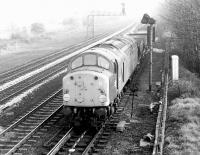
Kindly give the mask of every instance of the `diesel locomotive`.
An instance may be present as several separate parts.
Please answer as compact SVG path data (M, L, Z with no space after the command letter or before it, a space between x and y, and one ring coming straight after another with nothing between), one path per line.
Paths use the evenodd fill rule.
M114 112L116 107L119 103L120 97L127 82L130 80L131 76L139 63L142 56L144 52L144 42L140 40L139 43L133 36L127 35L120 35L112 38L85 51L77 55L69 62L67 75L63 79L63 111L66 116L75 124L84 121L88 122L92 124L97 124L108 117Z

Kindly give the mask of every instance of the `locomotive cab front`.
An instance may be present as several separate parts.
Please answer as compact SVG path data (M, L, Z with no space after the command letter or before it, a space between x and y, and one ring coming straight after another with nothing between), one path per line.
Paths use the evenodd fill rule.
M114 66L115 64L104 56L93 52L87 52L77 56L76 58L72 60L69 66L69 71L67 75L63 79L63 98L64 112L66 116L72 113L78 113L78 111L88 111L94 113L96 112L106 114L105 107L109 106L113 102L115 97L117 93L116 86L116 75L112 73L114 73L115 68Z

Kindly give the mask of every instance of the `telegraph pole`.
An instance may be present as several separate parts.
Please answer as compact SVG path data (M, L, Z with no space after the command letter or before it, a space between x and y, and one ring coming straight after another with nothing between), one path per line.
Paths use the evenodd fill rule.
M148 29L147 32L147 37L149 37L148 45L149 47L149 91L153 90L152 89L152 55L153 50L152 37L153 39L152 35L153 37L152 33L153 35L152 30L153 25L151 24L146 28Z

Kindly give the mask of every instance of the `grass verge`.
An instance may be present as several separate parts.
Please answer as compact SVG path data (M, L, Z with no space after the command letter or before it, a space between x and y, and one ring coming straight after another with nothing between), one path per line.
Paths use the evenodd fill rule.
M188 155L189 154L200 154L200 138L199 140L200 134L200 80L196 74L192 73L186 69L180 66L180 80L174 83L169 88L168 94L169 96L169 101L170 101L167 113L168 118L167 119L165 138L165 154L175 155L180 154Z

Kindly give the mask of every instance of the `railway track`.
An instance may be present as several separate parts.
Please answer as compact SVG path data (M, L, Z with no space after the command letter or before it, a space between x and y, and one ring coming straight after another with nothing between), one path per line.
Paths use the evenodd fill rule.
M38 68L40 68L47 64L51 63L58 59L68 55L75 51L80 52L82 51L78 49L86 50L85 49L84 47L88 48L94 46L99 43L109 38L126 32L131 28L132 28L133 24L132 24L127 27L115 33L106 33L99 35L92 39L85 41L82 42L76 45L71 46L67 48L65 48L61 50L49 55L39 59L36 59L32 61L31 62L14 68L8 71L1 73L0 74L0 85L3 85L1 84L6 83L29 72L33 71ZM137 28L137 26L135 23L135 28Z
M71 129L66 132L66 133L49 152L43 153L48 155L59 154L69 154L73 153L77 154L81 154L85 149L92 139L95 134L95 132L90 130L82 130L77 133L72 127ZM55 144L55 139L54 142Z
M92 128L88 129L87 127L81 127L81 128L78 132L72 128L64 133L64 132L60 131L57 135L54 135L50 142L49 141L47 147L46 145L47 151L43 154L53 155L57 154L61 155L68 154L87 154L100 153L99 151L105 147L113 131L114 131L119 120L120 114L123 112L124 108L130 99L130 97L131 99L130 92L125 94L121 101L123 103L118 107L117 108L116 113L115 113L103 124L101 129L98 131L90 129Z
M112 134L116 129L117 123L119 122L120 116L124 110L130 100L133 96L132 96L131 92L126 92L128 93L125 93L121 101L122 105L121 103L119 107L118 106L116 112L112 115L110 119L105 122L105 123L95 136L94 136L92 140L82 154L86 155L87 154L100 154L102 150L106 147L107 142L108 142L110 137Z
M61 70L65 67L67 67L67 60L64 60L66 61L57 64L41 72L23 80L21 80L17 83L13 85L8 86L8 87L1 90L0 98L0 105L4 104L7 101L21 93L30 87L40 82L46 78L47 78ZM29 71L34 68L34 69L37 67L41 67L45 62L45 64L57 59L61 57L67 53L63 52L67 50L63 50L57 53L46 57L33 63L31 63L26 66L26 65L21 68L17 68L16 70L12 70L3 74L6 77L2 79L3 82L5 82L3 79L9 79L9 77L15 77L15 78L25 72ZM81 48L81 46L85 46L98 39L103 37L109 34L105 34L98 36L94 39L78 44L80 45L75 46L75 49L72 50L75 50L77 48ZM12 74L12 75L9 74L13 73Z
M14 154L12 153L22 154L28 150L28 148L32 146L32 143L34 143L39 139L41 138L41 135L45 134L45 133L51 125L63 117L64 116L58 112L61 110L62 95L61 91L59 91L51 97L38 106L23 117L13 124L0 134L0 153L5 154ZM1 97L3 97L3 101L2 99L0 103L8 101L11 97L13 97L26 89L40 82L45 79L44 76L47 78L48 77L63 69L62 67L66 68L66 61L64 62L52 67L37 75L35 75L35 80L32 76L31 78L32 81L27 81L31 79L23 80L22 83L18 83L20 87L16 87L18 86L18 84L14 86L16 88L9 87L7 94L5 90L4 89L4 93ZM78 147L79 142L83 139L88 136L89 140L88 142L89 144L93 137L89 138L88 131L84 131L81 135L82 135L80 139L78 137L76 145L71 145L71 150ZM52 71L53 70L56 72L52 73ZM74 136L77 138L76 134ZM57 95L57 97L54 96Z
M10 126L0 134L0 154L5 154L22 153L32 145L31 143L32 143L36 142L35 138L39 138L46 133L46 132L52 125L53 124L62 118L64 114L60 113L62 106L62 92L63 91L59 90L44 101L32 110L28 112L25 116L21 117L20 119Z
M119 106L114 114L107 120L104 123L99 131L94 132L94 130L89 129L82 127L82 132L81 130L78 134L72 129L71 129L64 134L61 131L62 135L58 133L59 134L52 136L55 137L59 137L59 141L57 138L52 138L47 147L47 149L44 154L53 155L57 154L61 155L68 154L99 154L105 147L110 137L115 130L118 122L122 113L126 107L134 97L133 90L135 89L130 89L131 86L136 86L131 82L129 86L129 89L124 93L122 98L121 99ZM137 68L136 72L134 74L134 79L138 77L138 75L142 70L143 67L139 67L141 68Z
M29 88L35 85L40 83L46 79L67 68L67 62L63 62L59 64L48 69L41 73L29 78L28 79L21 82L12 87L9 88L3 91L0 95L0 105L4 104L5 102L10 100L12 98L16 96Z
M1 92L0 97L0 105L1 105L8 101L12 98L16 96L29 88L37 84L54 75L67 67L68 62L66 61L65 61L47 69L39 74L34 75L34 76L27 79L18 83L17 84L10 87ZM46 57L33 63L28 64L28 66L22 66L22 68L19 68L12 74L11 75L12 71L6 72L9 74L4 74L5 78L6 79L10 77L14 78L12 77L20 76L22 73L27 72L38 67L40 67L43 65L59 58L66 54L67 53L63 53L63 50L59 52ZM92 40L92 42L108 34L102 34L104 35L97 36L95 39L84 42L70 48L75 50L79 48L80 48L86 44L89 44ZM0 80L3 81L5 80Z
M42 135L45 135L48 130L51 126L55 125L55 121L57 121L63 117L60 113L56 112L52 112L52 111L56 109L61 110L58 103L62 102L62 96L60 91L45 101L39 106L38 106L28 114L24 117L23 117L18 121L7 129L2 133L0 135L0 147L1 153L6 154L27 154L27 151L37 142L42 138ZM84 154L88 154L97 153L103 149L108 141L110 136L114 130L119 120L120 115L123 111L131 97L133 97L129 89L124 95L121 101L120 107L117 108L117 112L107 121L105 123L100 131L96 132L92 131L89 129L85 129L78 133L71 129L67 129L66 127L60 126L59 129L45 145L48 149L42 153L47 154L57 154L55 153L62 154L67 152L69 153ZM53 110L49 110L46 108L43 109L38 107L43 107L45 102L49 102L54 105L52 107ZM6 139L6 136L13 133L15 133L13 137ZM40 115L43 113L49 115L44 118ZM51 114L47 114L47 112L51 111ZM55 113L59 113L56 117ZM56 98L55 95L59 95ZM35 118L37 120L31 120ZM40 119L36 118L39 116Z
M8 71L4 72L0 74L0 85L7 82L12 80L20 76L21 76L26 73L34 70L41 67L42 66L51 62L55 61L55 60L64 56L71 53L72 52L90 44L110 34L111 33L105 33L100 35L99 35L94 38L95 39L91 39L84 41L83 41L75 45L73 45L55 52L55 53L50 54L39 59L36 59L26 64L24 64L20 66L18 66Z

